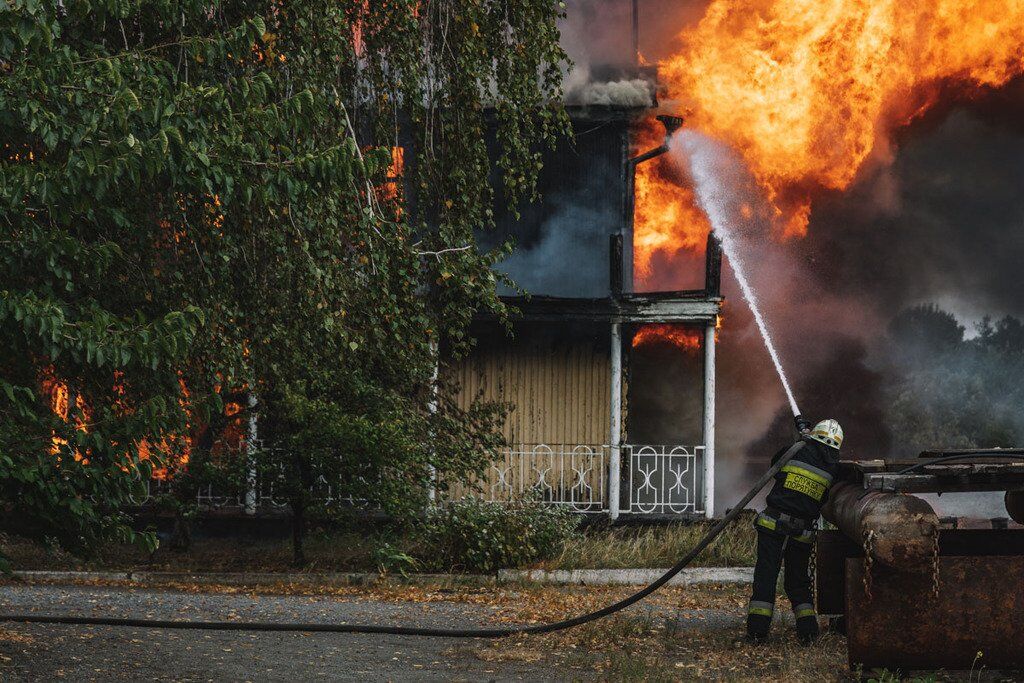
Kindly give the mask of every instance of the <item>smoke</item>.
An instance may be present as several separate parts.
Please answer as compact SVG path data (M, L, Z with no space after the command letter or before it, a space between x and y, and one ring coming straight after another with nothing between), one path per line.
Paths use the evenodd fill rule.
M496 265L497 269L507 274L524 290L535 295L585 297L606 297L609 291L609 236L619 230L622 214L622 194L608 188L620 188L622 141L627 122L599 125L583 120L578 122L575 141L562 140L554 154L546 155L538 182L541 200L519 207L519 216L509 213L502 199L497 199L497 230L478 234L478 240L483 248L493 248L511 238L516 248L509 257ZM512 294L511 290L503 290L499 293Z
M566 78L564 85L566 103L570 105L589 106L648 107L654 105L654 88L650 82L641 78L627 78L614 81L596 82L592 80L589 70L584 64L574 68Z
M560 25L561 43L572 63L572 69L564 76L563 87L567 104L582 106L650 107L654 105L654 84L635 73L636 57L633 53L631 3L621 0L571 0L567 3L566 16Z
M1018 125L1007 125L988 113L989 101L948 112L945 119L914 134L908 130L891 166L869 169L847 194L825 196L814 204L808 238L795 247L812 260L820 285L840 295L864 299L891 313L911 304L940 301L963 319L978 320L982 315L1024 314L1017 266L1024 251L1024 195L1019 191L1024 174L1024 138ZM883 203L878 195L890 194Z
M1024 399L1014 387L1024 383L1017 356L981 348L975 323L987 316L1024 315L1019 270L1024 248L1024 137L1019 118L1005 113L1024 109L1019 83L984 99L946 110L939 121L932 117L900 135L887 155L878 155L847 191L819 195L813 204L807 238L780 241L774 237L750 182L734 179L734 206L751 205L752 219L737 223L750 276L779 345L783 365L793 377L798 401L811 418L836 417L847 429L846 458L913 457L924 448L1019 446L1024 427L1019 407ZM718 446L721 500L728 500L792 434L791 417L727 262L723 282L727 303L719 353ZM936 301L966 326L965 340L956 355L924 351L909 354L888 332L890 322L908 307ZM997 514L999 505L980 495L974 513ZM949 512L971 512L972 499L963 497Z
M549 196L546 201L554 211L539 225L536 239L524 242L505 260L497 265L498 269L507 274L521 287L531 293L553 296L573 296L596 297L606 296L609 288L608 275L608 236L617 228L616 215L581 201L578 195L567 193Z
M634 64L635 56L632 52L632 8L629 0L566 0L565 18L559 23L560 43L574 65L583 67L589 71L595 68L622 67Z

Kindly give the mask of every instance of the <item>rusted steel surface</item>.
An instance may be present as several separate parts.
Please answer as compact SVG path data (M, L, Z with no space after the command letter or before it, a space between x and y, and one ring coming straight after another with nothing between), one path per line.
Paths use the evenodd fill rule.
M815 550L815 589L818 613L825 615L841 615L845 613L845 603L846 561L852 557L863 563L863 548L841 532L832 530L818 532ZM1004 529L944 528L939 531L939 556L970 556L979 557L1024 555L1024 529ZM930 581L931 576L916 574L919 580Z
M863 560L846 559L846 621L850 665L893 670L924 669L1024 669L1024 556L961 557L951 556L938 558L939 591L935 596L931 578L874 565L868 581Z
M817 534L815 550L815 591L818 613L824 615L841 615L845 613L845 565L847 557L855 557L861 554L860 547L838 530L821 531Z
M890 567L918 573L929 571L935 553L939 523L937 515L928 503L919 498L903 494L866 491L853 483L839 482L832 487L822 515L855 542L862 544L873 560Z

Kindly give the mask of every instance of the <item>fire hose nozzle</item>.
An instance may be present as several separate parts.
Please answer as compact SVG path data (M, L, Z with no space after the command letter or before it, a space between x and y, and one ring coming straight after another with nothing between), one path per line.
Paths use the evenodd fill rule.
M656 119L662 123L666 131L666 137L669 137L675 133L684 123L684 118L680 116L663 114L656 116Z
M809 433L813 425L811 421L805 418L801 415L796 415L794 419L797 431L801 434L805 434Z

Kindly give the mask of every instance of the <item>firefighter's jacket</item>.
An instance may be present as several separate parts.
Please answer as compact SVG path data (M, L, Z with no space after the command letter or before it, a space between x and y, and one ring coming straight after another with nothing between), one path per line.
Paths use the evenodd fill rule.
M810 531L816 521L827 498L829 489L838 473L839 467L838 461L839 451L808 437L802 437L804 444L775 477L775 482L766 499L767 507L757 521L762 526L774 528L764 517L781 523L777 530L793 535L799 535L799 529L786 527L793 526L792 521L803 524L804 530ZM788 447L780 450L772 459L773 465L787 451Z

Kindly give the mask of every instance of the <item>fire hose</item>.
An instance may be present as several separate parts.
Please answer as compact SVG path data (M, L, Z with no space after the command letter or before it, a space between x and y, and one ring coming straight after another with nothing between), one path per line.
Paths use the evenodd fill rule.
M775 476L804 444L800 440L785 451L738 503L728 511L688 553L656 580L626 598L600 609L575 617L547 624L499 628L461 629L428 628L363 624L241 622L174 620L23 614L0 614L0 622L44 623L50 624L123 626L145 628L248 631L354 633L467 638L498 638L519 634L543 634L579 626L616 613L642 600L659 589L686 567L721 534L724 529L743 512L746 506Z
M246 631L356 633L416 636L487 638L498 638L520 634L543 634L579 626L616 613L642 600L659 589L693 561L740 514L759 491L766 486L803 445L802 440L790 447L762 476L740 501L682 558L659 578L642 589L619 601L598 610L572 618L546 624L485 629L447 629L358 624L243 622L227 622L96 617L25 614L0 614L0 622L40 623L74 625L99 625L147 628ZM940 462L994 457L1021 459L1021 454L987 452L950 455L918 463L899 472L903 474Z

